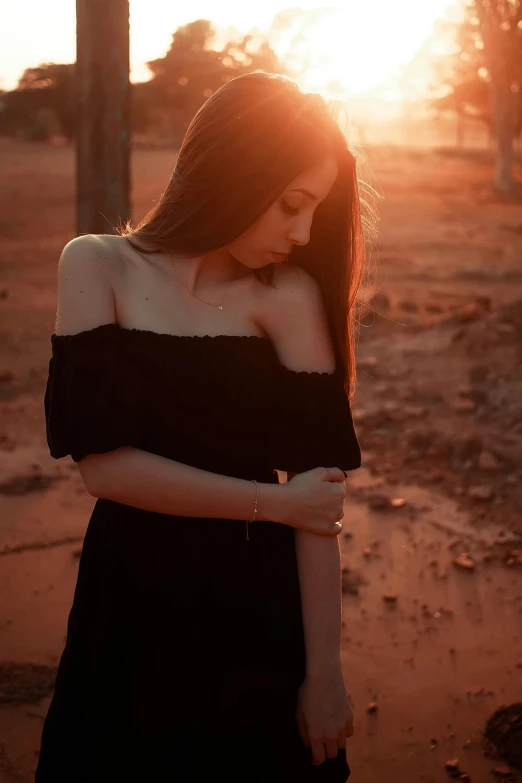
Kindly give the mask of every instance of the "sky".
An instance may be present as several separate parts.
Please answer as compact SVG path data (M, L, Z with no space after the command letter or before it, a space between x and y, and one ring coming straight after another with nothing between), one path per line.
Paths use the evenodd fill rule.
M435 20L443 14L450 0L332 0L327 3L302 0L299 4L305 15L317 8L316 20L306 26L304 47L310 53L315 66L302 81L301 87L320 91L335 79L350 93L359 94L390 84L432 31ZM175 0L130 0L131 40L131 80L143 81L151 75L144 63L164 55L169 46L172 33L177 27L199 18L210 19L218 29L233 27L245 32L254 28L267 32L276 12L298 5L292 0L264 0L260 3L236 0L191 0L188 4ZM0 15L0 88L13 90L24 69L45 62L73 62L75 58L75 0L16 0L3 3ZM273 44L278 55L283 56L289 40L282 37Z

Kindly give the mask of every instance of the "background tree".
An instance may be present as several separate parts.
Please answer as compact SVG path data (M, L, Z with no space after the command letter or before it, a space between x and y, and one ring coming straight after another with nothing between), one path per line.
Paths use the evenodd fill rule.
M515 186L512 174L513 150L513 143L521 117L522 53L522 0L473 0L470 4L469 9L471 14L470 23L474 25L482 42L485 66L488 78L493 131L497 147L497 154L495 176L495 187L506 192Z
M179 143L191 118L210 95L228 80L240 74L257 70L272 72L284 72L284 68L264 36L248 34L237 40L230 40L220 49L216 47L216 31L209 20L199 19L177 29L173 34L171 45L165 56L147 63L153 75L148 88L149 97L156 110L166 116L174 140Z
M453 50L435 59L434 67L435 77L431 101L432 106L439 110L451 109L461 116L477 119L486 124L495 143L496 155L494 186L501 191L510 191L515 185L512 173L514 139L521 133L522 125L522 0L462 0L463 17L459 22L446 25L444 30L453 44ZM433 93L445 88L445 94L435 97Z
M491 129L491 116L482 42L476 35L476 28L471 24L469 12L460 23L440 23L437 32L439 38L446 37L451 48L449 52L435 59L433 65L435 81L432 87L435 94L431 101L432 106L439 110L451 110L461 117L478 120ZM439 96L442 87L445 94Z
M57 119L59 132L70 142L74 136L76 115L75 108L75 64L43 63L36 67L27 68L19 79L16 89L3 95L3 110L0 115L0 128L2 132L15 134L24 132L28 135L37 122L43 111L52 111ZM42 127L43 141L46 135L46 129Z

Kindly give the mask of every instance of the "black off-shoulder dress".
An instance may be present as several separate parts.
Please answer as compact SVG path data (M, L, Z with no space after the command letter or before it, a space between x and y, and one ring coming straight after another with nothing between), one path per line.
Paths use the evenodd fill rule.
M262 521L250 525L247 541L245 521L176 516L147 511L105 499L97 499L88 524L54 692L42 733L35 783L167 783L199 783L222 780L232 783L344 783L350 774L344 749L317 767L300 737L295 717L296 694L305 674L305 648L293 527ZM277 470L299 472L320 466L335 466L348 470L361 466L361 456L341 375L291 371L281 363L270 340L256 336L179 336L106 324L72 335L52 335L48 380L44 398L48 445L54 459L70 455L73 460L128 445L219 474L277 484Z

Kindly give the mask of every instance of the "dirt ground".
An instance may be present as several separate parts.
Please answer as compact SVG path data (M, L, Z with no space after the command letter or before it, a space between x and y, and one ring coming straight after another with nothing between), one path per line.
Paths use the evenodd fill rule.
M498 197L490 189L491 159L479 151L456 155L452 150L409 150L387 146L366 149L374 180L381 192L379 236L369 267L373 311L363 318L358 351L358 390L353 412L363 452L363 467L351 474L343 537L343 666L355 716L355 733L347 745L353 780L362 783L438 783L450 777L481 783L495 778L522 781L522 718L522 637L522 197ZM0 402L0 783L31 782L56 665L62 650L82 539L93 504L70 457L55 462L48 454L44 431L43 399L56 306L56 264L63 245L74 236L73 154L71 149L0 141ZM140 217L166 185L175 157L172 151L139 149L133 157L134 215ZM488 720L498 708L515 705L505 721L503 757L483 735Z

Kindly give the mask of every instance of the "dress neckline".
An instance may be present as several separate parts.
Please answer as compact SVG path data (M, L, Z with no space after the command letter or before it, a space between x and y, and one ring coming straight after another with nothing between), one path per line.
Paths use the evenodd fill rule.
M228 334L207 335L184 335L160 332L153 330L129 327L124 327L117 323L113 322L109 322L72 334L60 334L52 333L50 341L54 342L97 333L103 330L116 330L125 333L133 333L145 335L151 335L164 338L201 340L224 339L259 340L271 344L270 338L260 335Z
M338 365L333 373L328 372L297 370L290 369L280 361L272 341L267 337L256 335L223 334L213 335L185 335L157 332L153 330L124 327L114 322L109 322L72 334L60 334L52 333L50 338L52 347L59 345L65 347L77 342L81 345L82 341L102 334L106 331L113 331L123 335L131 335L158 338L163 341L171 340L184 341L210 341L213 345L220 341L236 340L265 346L276 360L279 367L288 377L308 378L312 381L316 379L329 379L333 382L338 380L341 376L341 371Z

